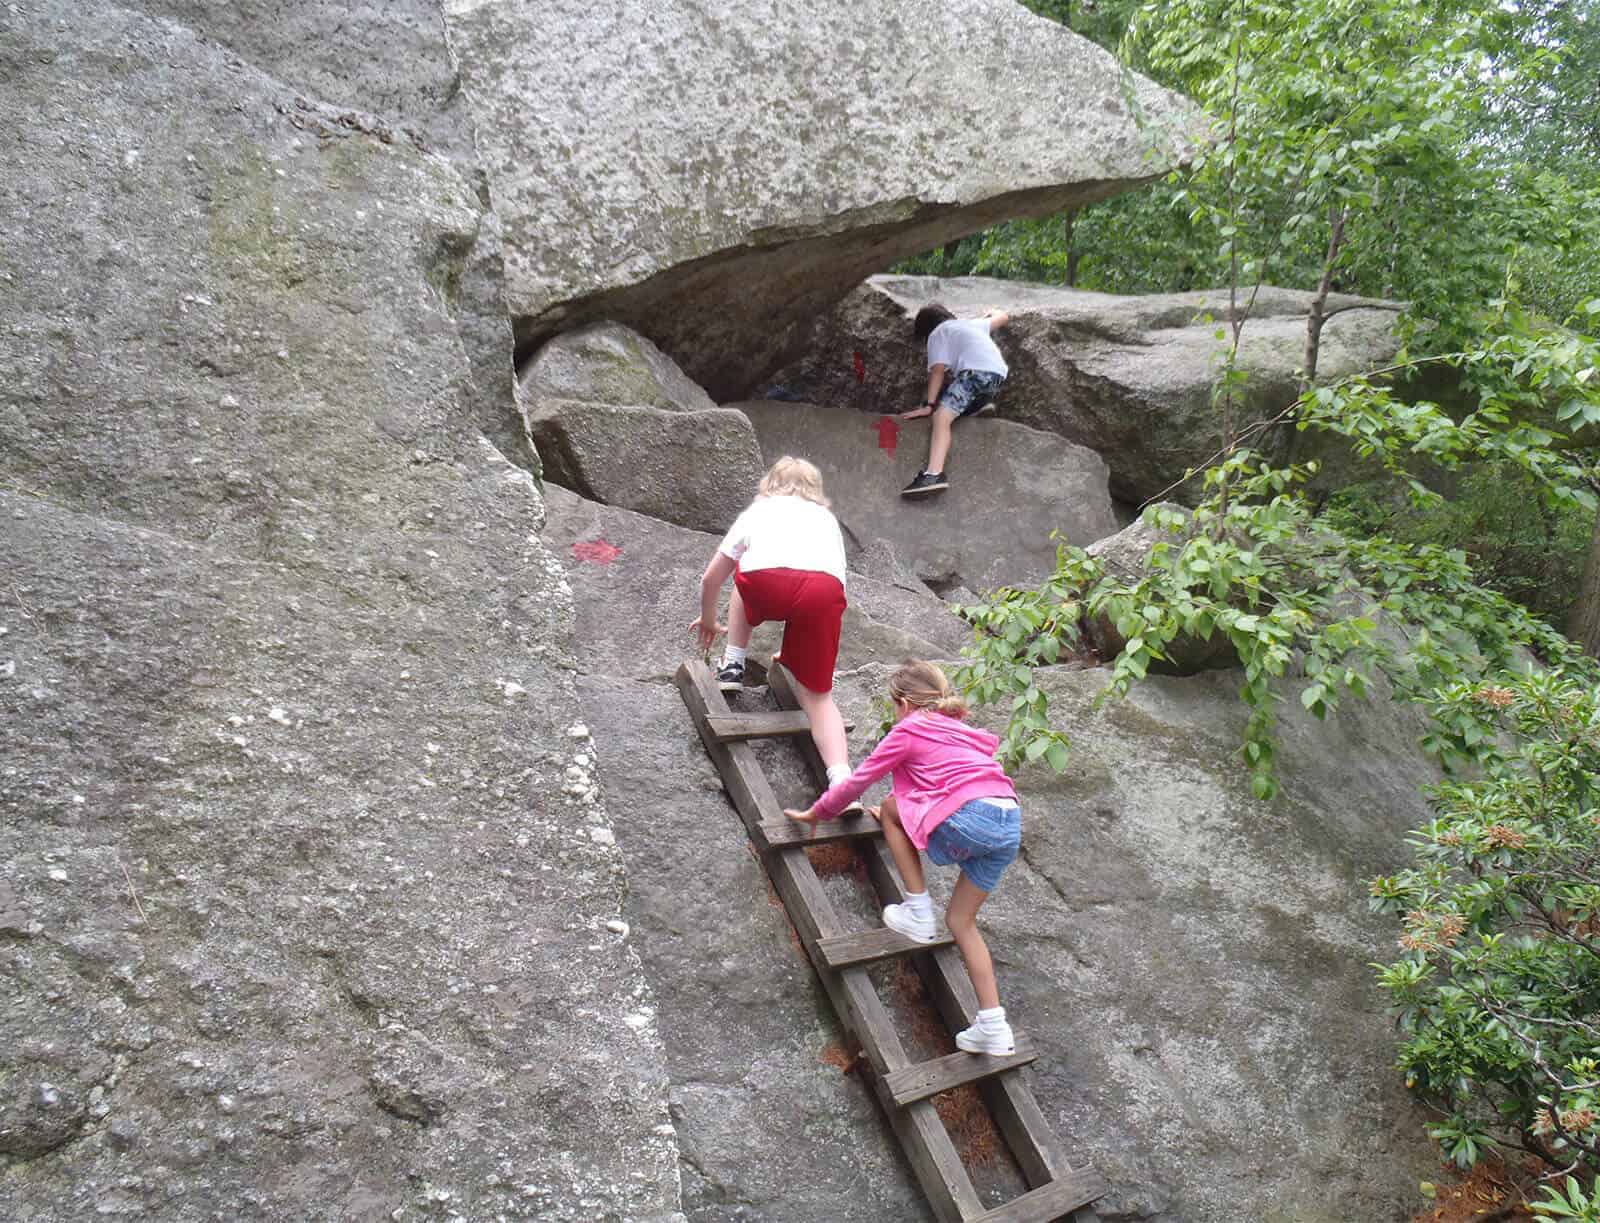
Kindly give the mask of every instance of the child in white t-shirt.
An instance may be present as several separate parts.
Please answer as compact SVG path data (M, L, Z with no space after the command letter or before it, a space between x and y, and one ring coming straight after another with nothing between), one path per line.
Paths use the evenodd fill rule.
M1009 372L1006 362L990 336L1010 319L1007 313L991 309L978 319L961 320L940 304L932 303L918 310L913 327L916 340L927 342L929 376L924 404L900 415L903 420L933 415L928 463L901 493L908 498L934 493L949 488L943 469L951 446L953 424L956 420L988 409Z
M690 625L703 649L709 649L720 632L729 635L718 683L727 691L742 685L746 653L754 626L768 620L783 620L785 627L778 658L794 678L796 694L809 719L813 737L831 783L850 774L845 724L831 694L845 606L845 549L839 525L829 509L818 468L804 459L783 455L764 475L753 503L739 515L706 568L701 581L701 614ZM722 587L731 573L735 580L726 627L716 621L716 608Z

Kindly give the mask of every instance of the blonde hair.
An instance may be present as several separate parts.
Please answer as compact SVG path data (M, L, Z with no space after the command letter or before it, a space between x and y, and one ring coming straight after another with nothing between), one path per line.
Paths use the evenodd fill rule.
M763 477L758 488L758 497L797 496L827 508L830 504L823 491L822 477L818 468L807 460L785 454L774 462Z
M906 659L896 670L889 680L889 693L893 699L904 701L917 710L930 710L957 719L965 718L968 710L961 697L952 687L948 679L938 666L922 660Z

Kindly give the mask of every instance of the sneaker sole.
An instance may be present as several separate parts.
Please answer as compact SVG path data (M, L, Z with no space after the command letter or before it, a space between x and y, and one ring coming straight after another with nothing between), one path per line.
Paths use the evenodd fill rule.
M886 927L919 944L930 944L938 941L937 930L926 933L911 931L886 919L883 921Z
M958 1047L961 1051L973 1054L996 1056L1008 1056L1015 1053L1015 1044L1013 1043L1008 1047L1001 1049L982 1047L972 1048L962 1043L958 1035L956 1042Z
M911 490L902 490L901 497L918 497L946 491L949 486L947 484Z

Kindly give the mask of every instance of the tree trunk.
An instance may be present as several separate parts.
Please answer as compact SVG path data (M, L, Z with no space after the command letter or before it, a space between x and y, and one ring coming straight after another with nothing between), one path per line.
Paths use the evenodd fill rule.
M1075 288L1080 255L1074 247L1074 234L1076 210L1071 208L1063 216L1063 237L1067 255L1067 263L1065 287Z
M1332 276L1342 244L1346 214L1343 207L1335 205L1330 207L1330 236L1320 281L1309 308L1306 337L1303 355L1303 391L1314 385L1320 351L1321 334L1325 318L1325 305L1332 286Z
M1584 568L1577 599L1569 615L1567 632L1569 636L1581 646L1585 653L1593 657L1600 657L1600 517L1597 518Z

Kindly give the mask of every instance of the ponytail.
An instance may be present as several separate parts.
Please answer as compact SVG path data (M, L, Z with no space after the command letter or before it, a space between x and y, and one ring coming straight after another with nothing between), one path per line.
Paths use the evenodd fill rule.
M934 664L922 660L906 659L891 677L889 684L889 693L892 698L906 702L915 709L936 712L955 719L964 719L968 712L965 702L952 687L942 670Z

